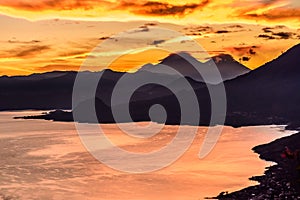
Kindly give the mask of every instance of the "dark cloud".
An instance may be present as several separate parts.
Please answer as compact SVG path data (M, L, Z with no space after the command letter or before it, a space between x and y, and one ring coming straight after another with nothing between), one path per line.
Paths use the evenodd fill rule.
M277 36L281 39L289 39L293 38L294 33L290 32L277 32L279 33L274 33L271 35Z
M140 26L139 28L132 30L128 31L128 33L135 33L144 32L148 32L151 30L147 27L149 26L142 25L144 26Z
M84 56L77 56L73 58L76 59L81 59L79 60L90 58L92 58L86 55ZM95 58L94 55L93 58Z
M94 6L105 5L109 5L110 3L111 2L103 1L90 0L88 1L68 0L54 0L34 1L17 0L13 1L0 1L0 4L3 6L12 7L16 9L31 11L55 10L65 10L84 9L86 10L94 8Z
M243 46L241 47L233 47L233 49L235 49L237 51L247 51L253 48L259 48L256 46Z
M79 49L81 50L77 50L65 51L64 52L59 54L58 56L60 57L71 56L81 56L81 55L86 53L88 52L87 49Z
M273 28L275 29L279 29L288 28L284 25L278 25Z
M187 27L183 29L186 30L193 32L212 32L213 30L213 28L209 26L197 26L193 27Z
M209 33L213 33L213 28L209 26L193 26L191 27L186 27L183 29L186 35L191 36L195 36L204 34Z
M281 29L288 28L286 26L282 25L276 25L278 26L270 27L265 27L261 29L266 33L271 33L276 30Z
M199 32L191 32L193 33L188 33L185 35L190 36L199 36L203 35Z
M214 33L221 34L226 33L230 33L230 31L226 30L219 30Z
M252 58L248 57L245 56L240 59L240 60L244 61L248 61Z
M51 49L50 46L46 45L35 45L31 44L33 45L22 45L12 49L0 52L0 58L24 58L22 59L36 57L45 52L46 51Z
M266 21L275 21L279 22L285 20L287 20L300 21L300 8L297 7L280 5L282 2L287 3L287 0L258 0L254 1L240 1L243 2L242 6L237 7L236 5L236 1L232 2L231 6L235 7L236 9L233 14L235 16L238 18L255 20L257 21L261 20ZM263 12L260 11L263 10ZM299 0L294 0L297 1Z
M149 30L149 28L147 27L142 27L144 28L140 28L139 32L148 32Z
M155 40L151 43L149 44L152 45L157 45L161 44L165 42L165 40Z
M251 19L259 19L270 20L272 21L277 20L294 19L299 21L300 17L300 9L293 9L281 7L282 8L276 8L269 10L266 11L260 14L255 13L251 13L247 14L241 13L240 17Z
M171 4L164 2L152 1L148 1L143 3L139 3L131 1L121 1L121 3L115 8L118 9L125 9L130 11L133 13L143 15L150 15L163 16L172 15L183 16L191 13L197 9L199 9L205 6L209 3L209 0L203 0L199 3L194 3L181 5L177 5Z
M268 40L277 39L275 37L267 35L268 34L261 34L257 36L260 38L261 38L270 39Z
M244 56L248 57L256 55L256 53L255 49L259 49L261 47L259 46L237 46L235 47L230 47L224 48L225 50L230 52L231 54L239 56Z
M270 27L266 27L262 29L265 33L272 33L273 32L272 29L274 29Z
M254 55L257 53L251 48L250 50L249 48L249 54Z
M230 25L228 26L226 27L228 28L245 28L241 25Z
M135 32L148 32L150 30L147 25L143 25L138 28L140 29Z
M25 41L21 41L13 39L12 40L8 40L8 43L17 44L30 44L39 43L42 41L38 40Z
M271 35L265 34L261 34L257 36L260 38L264 38L269 40L278 39L294 39L294 35L296 35L295 33L291 32L277 32L275 33L274 31L271 31L267 33L271 33Z
M116 10L126 10L133 13L143 15L156 15L160 16L167 15L182 16L191 13L197 9L200 9L208 4L210 0L199 0L199 3L191 3L178 5L165 2L153 1L148 0L140 1L136 1L122 0L114 2L107 0L50 0L33 1L23 0L11 0L13 1L5 0L0 0L0 5L20 10L33 11L39 11L52 10L57 11L74 10L78 9L83 10L91 10L95 8L104 8L111 11Z
M102 36L104 37L100 37L99 40L105 40L111 38L107 36Z
M42 52L43 52L50 49L50 47L46 45L33 45L29 46L22 46L14 50L12 50L9 52L15 55L11 57L18 57L23 58L32 57L36 56Z
M145 26L156 26L158 24L156 23L151 22L149 23L145 23Z
M280 1L281 0L260 0L261 3L265 5L270 5Z
M224 27L219 30L214 30L214 28L209 26L196 26L188 27L184 28L184 32L185 31L187 35L200 35L213 33L218 34L223 34L237 32L241 32L246 30L242 29L245 28L241 25L235 24L231 25L229 25Z

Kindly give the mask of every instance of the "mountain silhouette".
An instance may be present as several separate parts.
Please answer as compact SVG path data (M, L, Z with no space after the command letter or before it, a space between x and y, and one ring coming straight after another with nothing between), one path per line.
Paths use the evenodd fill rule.
M226 80L232 79L238 76L248 73L250 70L243 65L233 59L233 57L227 54L222 54L211 58L207 61L203 63L199 61L186 52L180 52L175 54L171 54L165 58L157 65L149 64L144 65L139 71L146 71L159 74L165 74L181 76L185 77L189 77L197 81L213 84L217 84Z
M227 54L222 54L212 57L212 59L215 63L222 76L224 81L226 80L230 80L244 74L246 74L251 71L251 70L246 67L240 63L235 60L231 55Z
M211 80L215 79L207 66L212 64L212 60L204 64L200 62L188 54L182 52L180 55L172 54L161 61L161 65L169 65L181 72L183 74L179 75L168 73L159 73L149 70L143 70L146 66L142 67L142 69L135 73L129 73L117 72L107 69L100 72L92 72L86 71L78 73L74 71L56 71L37 74L33 74L28 76L15 76L11 77L5 76L0 77L0 106L0 110L44 109L72 109L72 95L75 79L78 74L88 81L101 76L96 94L96 97L107 105L110 105L112 92L116 84L120 78L126 76L127 80L118 86L121 87L120 92L126 95L128 90L134 85L136 81L143 80L154 80L158 83L164 83L166 87L171 87L176 88L176 91L185 90L187 87L182 84L188 81L194 89L201 87L206 84L195 80L197 75L203 81L198 73L190 63L181 57L184 56L190 61L196 63L203 73L207 73ZM164 89L158 84L150 84L141 88L135 92L135 101L159 98L170 95L172 92ZM222 56L221 66L225 63L235 63L231 56L228 59ZM82 93L85 94L86 88L82 88ZM181 68L184 64L188 67ZM236 73L228 73L232 75Z
M298 92L300 88L300 57L300 45L296 45L280 56L272 61L267 63L259 68L248 73L224 82L227 99L227 107L226 124L234 126L273 124L293 124L298 126L300 117L300 95ZM206 84L200 81L195 80L189 76L194 74L189 70L185 69L180 72L188 76L187 77L164 73L158 73L151 71L154 68L177 63L185 63L178 55L170 55L155 66L148 66L150 70L145 67L137 72L131 74L105 70L101 72L78 72L88 79L97 76L101 75L95 98L97 115L100 123L113 123L114 120L111 114L111 108L122 109L122 106L128 104L121 98L113 105L111 99L114 87L124 76L128 78L119 86L121 97L127 93L129 88L137 81L146 79L155 81L138 88L131 96L129 104L131 117L136 121L149 121L149 109L152 105L159 104L165 106L168 115L167 120L167 124L179 124L181 113L176 95L187 96L194 92L196 95L199 103L201 119L198 124L203 125L208 125L211 115L211 99L208 91L208 87L217 87L220 85L212 84ZM55 76L51 76L47 75L47 79L35 79L26 80L26 78L14 77L4 77L0 78L0 109L70 109L72 100L72 91L75 78L78 73L74 72L56 72ZM220 68L228 63L236 62L229 55L221 55L213 58ZM77 105L73 111L84 110L84 105L88 100ZM188 82L192 86L189 88L183 87L184 82ZM53 118L47 116L48 119L60 120L56 114ZM161 81L166 85L164 86L154 83ZM175 92L170 90L172 86L177 89ZM191 58L191 62L199 62ZM62 120L66 120L66 115L64 115ZM69 121L73 116L69 114ZM83 97L85 88L82 88ZM129 119L124 118L124 122ZM44 115L40 118L46 118ZM159 119L153 119L159 121Z
M300 109L300 96L299 92L300 86L300 56L300 45L298 44L287 51L274 60L267 63L255 70L251 72L224 83L226 88L228 100L228 107L231 112L235 112L256 113L256 115L265 116L269 118L285 119L289 119L293 121L299 117Z

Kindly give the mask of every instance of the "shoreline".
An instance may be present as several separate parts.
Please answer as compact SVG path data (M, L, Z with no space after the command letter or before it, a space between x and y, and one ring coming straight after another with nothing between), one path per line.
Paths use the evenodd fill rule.
M279 125L287 125L286 130L297 130L298 127L300 127L300 124L294 120L284 120L279 117L274 117L274 119L268 119L266 116L262 117L257 117L260 115L256 114L257 115L250 115L246 116L238 115L227 115L222 125L229 126L236 128L248 126ZM55 110L45 110L45 112L37 115L32 115L15 117L15 119L39 119L55 121L69 122L88 123L92 123L111 124L116 122L112 116L107 116L103 118L98 118L94 119L89 116L83 116L78 119L73 119L73 111L71 110L53 109ZM187 123L181 125L204 126L210 126L221 125L219 124L212 124L205 119L198 122L200 123ZM170 119L172 120L163 122L154 120L153 122L161 123L165 123L167 125L180 125L180 121ZM134 119L134 122L152 121L147 118L142 117ZM124 119L123 121L121 120L117 123L126 123L132 121L126 121L129 119Z
M293 150L300 148L300 139L300 132L299 132L292 135L281 138L269 143L256 146L252 149L255 153L259 154L259 158L266 161L275 162L276 164L272 166L266 168L264 175L250 177L249 180L253 180L258 182L258 185L252 186L228 193L227 192L222 192L217 196L210 199L228 200L239 199L258 199L256 200L265 199L300 199L300 170L299 168L300 162L296 160L290 160L286 158L282 158L280 155L286 145Z

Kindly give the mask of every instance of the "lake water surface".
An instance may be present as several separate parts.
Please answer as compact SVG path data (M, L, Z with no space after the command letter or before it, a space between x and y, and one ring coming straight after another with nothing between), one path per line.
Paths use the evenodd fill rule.
M258 155L252 152L251 148L257 145L267 143L276 139L294 133L290 131L283 131L283 126L261 126L237 128L225 127L217 144L211 153L203 159L197 158L207 127L200 127L193 143L189 149L179 160L167 167L155 172L140 174L133 174L116 171L99 162L84 148L76 131L74 123L56 122L40 120L32 120L12 119L17 116L40 114L40 111L24 111L20 112L0 112L0 196L10 196L16 199L71 199L80 200L84 199L93 200L119 200L123 199L134 200L162 200L166 199L179 200L195 200L210 196L214 196L223 191L233 191L258 183L247 180L251 176L263 174L265 167L273 164L259 159ZM170 141L179 126L165 126L158 136L148 140L135 140L123 134L115 124L101 125L107 136L124 149L141 152L152 150L159 148Z

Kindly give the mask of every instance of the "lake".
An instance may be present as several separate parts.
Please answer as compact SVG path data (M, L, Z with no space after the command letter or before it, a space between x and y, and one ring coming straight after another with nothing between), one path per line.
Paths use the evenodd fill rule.
M138 200L168 199L177 200L197 200L209 196L215 196L222 191L235 191L257 183L247 179L252 176L263 174L265 167L275 164L258 159L260 158L250 149L257 145L267 143L281 137L291 135L293 131L284 131L284 126L259 126L235 128L225 126L218 142L210 154L203 159L199 159L198 155L207 127L199 127L195 140L185 154L173 164L160 170L149 173L134 174L117 171L108 167L97 160L85 149L77 133L74 122L56 122L40 120L34 120L12 119L16 116L39 114L43 111L20 111L18 112L0 112L0 196L10 196L14 199L60 199L119 200L123 199ZM114 143L127 150L142 152L159 148L169 141L179 126L165 126L157 137L150 139L136 140L123 134L116 124L106 124L101 126L107 135ZM141 126L148 123L140 122ZM130 123L126 124L130 128Z

